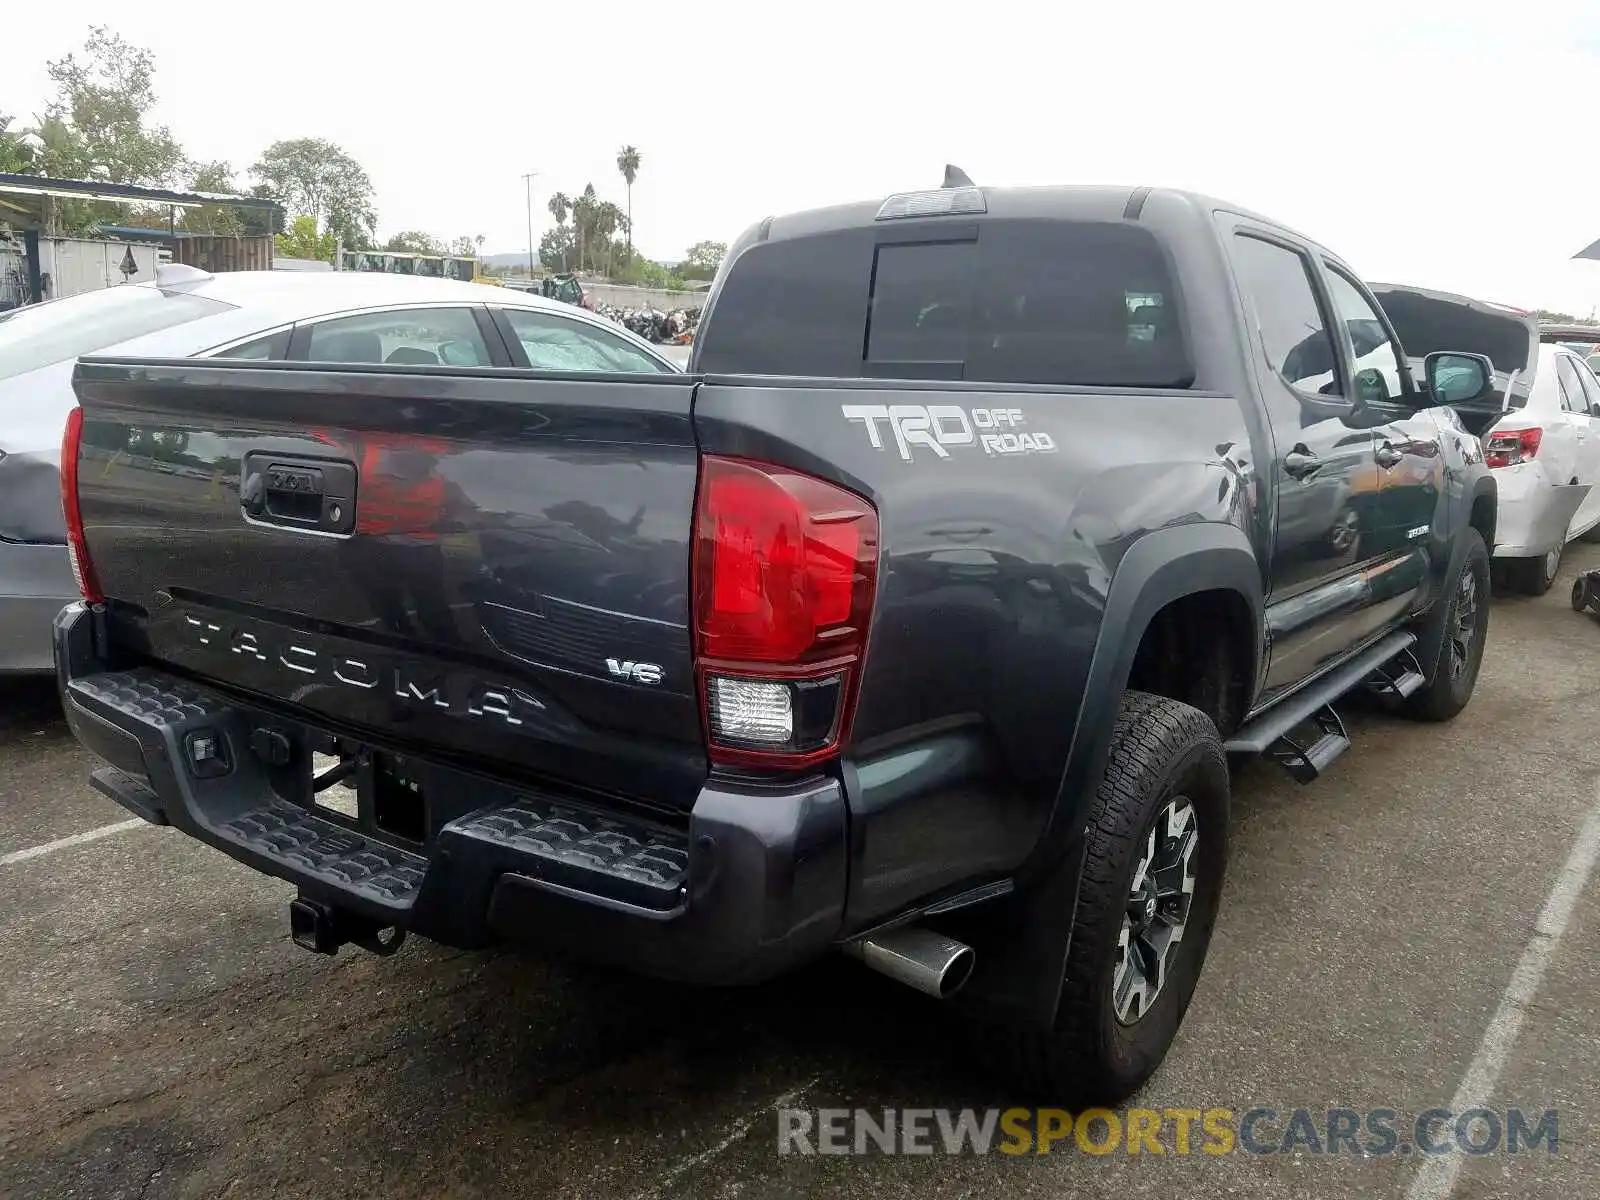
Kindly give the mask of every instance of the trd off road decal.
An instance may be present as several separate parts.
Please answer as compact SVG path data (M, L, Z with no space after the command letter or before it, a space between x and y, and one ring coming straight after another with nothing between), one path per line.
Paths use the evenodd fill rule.
M941 459L948 459L952 447L977 447L990 456L1053 453L1058 449L1048 432L1025 430L1026 419L1020 408L965 408L953 405L840 405L845 419L862 422L873 449L886 450L885 428L904 462L914 462L914 448L920 448Z

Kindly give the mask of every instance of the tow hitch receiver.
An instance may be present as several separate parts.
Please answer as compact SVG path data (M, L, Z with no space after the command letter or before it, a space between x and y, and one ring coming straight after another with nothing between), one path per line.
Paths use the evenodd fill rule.
M397 951L405 939L405 930L396 927L382 926L372 920L306 896L302 895L290 902L290 922L292 939L298 945L312 952L333 955L343 944L350 943L383 957L391 955Z

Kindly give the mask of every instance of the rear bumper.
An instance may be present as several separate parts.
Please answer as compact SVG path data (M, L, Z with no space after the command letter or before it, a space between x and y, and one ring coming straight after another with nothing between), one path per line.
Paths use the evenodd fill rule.
M65 546L0 541L0 674L43 674L52 670L51 624L64 605L77 598L77 591Z
M1586 484L1553 484L1547 478L1540 464L1532 462L1492 470L1497 488L1497 504L1495 557L1508 558L1538 557L1565 544L1572 519L1591 488Z
M449 796L450 819L433 823L423 844L385 836L367 821L343 822L308 804L300 770L311 731L262 709L149 667L113 671L97 656L93 615L76 603L61 611L55 623L55 650L65 712L77 739L111 765L95 773L95 786L145 819L172 826L262 871L296 883L303 893L371 920L466 948L507 941L692 983L735 983L770 977L823 954L839 934L846 892L846 824L843 791L831 778L750 791L708 780L685 823L660 822L581 797L486 779L437 762L419 765L426 795ZM251 744L259 729L282 733L292 762L272 766ZM196 769L191 752L196 736L221 742L223 765Z

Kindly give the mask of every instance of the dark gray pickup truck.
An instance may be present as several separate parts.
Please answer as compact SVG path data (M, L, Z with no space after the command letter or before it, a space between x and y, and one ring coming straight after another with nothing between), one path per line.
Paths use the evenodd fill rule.
M1116 1101L1156 1070L1190 1001L1217 911L1228 845L1229 755L1268 754L1306 782L1350 745L1333 704L1358 689L1420 719L1447 720L1469 702L1484 645L1495 495L1477 442L1442 404L1490 386L1486 359L1432 354L1418 385L1385 317L1353 271L1316 243L1233 206L1182 192L1091 187L1004 189L960 185L761 221L735 243L714 285L688 374L598 375L441 366L329 366L289 361L83 359L63 456L65 513L83 597L55 626L60 685L73 731L107 762L93 782L116 802L294 884L293 938L326 953L348 942L387 954L408 931L461 947L508 941L705 984L766 978L838 949L960 1008L986 1059L1058 1102Z

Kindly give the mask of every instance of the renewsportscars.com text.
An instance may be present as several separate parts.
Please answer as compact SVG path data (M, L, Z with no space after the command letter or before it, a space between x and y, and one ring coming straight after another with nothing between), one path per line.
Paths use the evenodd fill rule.
M1150 1155L1304 1154L1367 1157L1419 1154L1558 1153L1558 1111L1543 1111L1431 1108L1410 1116L1389 1108L1270 1109L1186 1108L1067 1111L1063 1109L1018 1107L1001 1110L786 1108L776 1112L779 1155L947 1154L955 1155L1072 1153Z

